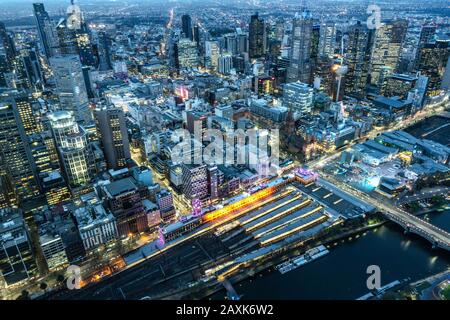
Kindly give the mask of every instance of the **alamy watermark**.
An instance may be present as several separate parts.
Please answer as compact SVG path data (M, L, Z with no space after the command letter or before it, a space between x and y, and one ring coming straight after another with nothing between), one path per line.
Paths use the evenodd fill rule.
M68 276L66 283L66 285L69 290L80 289L81 287L81 269L79 266L75 265L70 265L67 270Z
M242 130L244 129L222 131L217 129L203 129L201 122L195 122L193 130L193 135L190 131L183 129L175 130L171 137L172 141L176 144L171 151L171 159L174 164L190 164L199 165L203 164L212 165L245 165L252 169L256 170L260 175L271 175L277 173L279 162L279 129L256 129Z
M67 9L66 12L68 16L66 22L67 29L68 28L73 30L77 30L81 29L82 14L79 6L73 3L73 0L72 3Z
M381 287L381 270L379 266L377 265L369 265L366 270L366 273L370 275L367 279L366 281L366 285L369 290L378 289L382 288Z
M378 5L372 4L367 7L366 13L371 15L367 18L367 28L370 29L377 29L381 27L381 9Z

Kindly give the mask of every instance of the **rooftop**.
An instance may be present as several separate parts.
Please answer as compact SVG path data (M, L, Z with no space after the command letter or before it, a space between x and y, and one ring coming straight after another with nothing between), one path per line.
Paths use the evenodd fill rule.
M114 197L127 192L133 191L137 189L137 187L131 178L125 178L110 183L110 184L104 186L104 188L106 192L109 197Z

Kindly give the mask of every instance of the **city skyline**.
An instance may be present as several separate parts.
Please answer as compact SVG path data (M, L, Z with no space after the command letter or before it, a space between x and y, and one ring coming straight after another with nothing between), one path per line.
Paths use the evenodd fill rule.
M26 1L0 3L0 68L0 300L241 300L293 300L300 299L369 300L449 300L450 234L450 9L445 1L431 0L426 8L418 1L281 1L87 1Z

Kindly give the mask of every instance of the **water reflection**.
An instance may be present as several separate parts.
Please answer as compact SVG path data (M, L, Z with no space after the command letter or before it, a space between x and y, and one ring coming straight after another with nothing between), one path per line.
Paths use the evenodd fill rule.
M380 266L382 275L382 285L386 284L395 280L401 280L409 277L414 281L442 271L450 266L450 253L440 249L432 249L432 245L427 241L414 234L404 234L402 228L393 224L388 224L371 231L365 232L349 241L340 241L329 244L330 253L326 256L283 275L276 271L264 271L261 275L245 281L239 284L238 293L243 295L243 300L248 299L354 299L367 293L366 283L367 277L366 270L369 265L375 264ZM450 211L433 214L429 214L430 222L445 230L450 232ZM212 296L216 299L223 299L224 291Z

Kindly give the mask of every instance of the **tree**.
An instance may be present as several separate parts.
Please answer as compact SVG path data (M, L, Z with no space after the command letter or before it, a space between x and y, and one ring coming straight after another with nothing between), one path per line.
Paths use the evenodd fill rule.
M59 274L57 277L56 281L57 279L57 281L60 285L64 284L65 278L63 274Z
M42 282L40 285L40 289L44 291L46 291L46 290L48 286L45 282Z
M29 294L30 293L26 290L24 290L20 293L22 294L18 296L16 300L31 300Z

